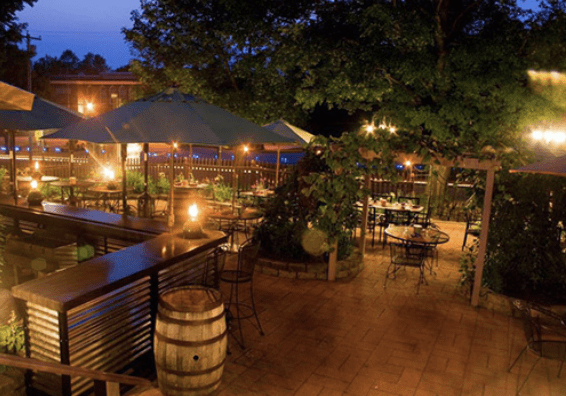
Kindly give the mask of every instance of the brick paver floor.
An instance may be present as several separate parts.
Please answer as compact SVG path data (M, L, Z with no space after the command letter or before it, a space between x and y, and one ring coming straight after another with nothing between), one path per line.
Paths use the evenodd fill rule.
M389 261L389 251L380 247L369 247L364 270L354 279L333 282L277 278L262 274L255 275L255 295L265 335L261 337L251 324L243 323L247 347L243 351L232 341L221 386L215 396L256 395L335 396L343 395L376 396L423 396L514 395L536 360L532 353L526 353L510 374L507 368L525 344L521 324L518 319L491 309L472 307L458 286L460 257L464 223L438 222L439 227L451 235L451 241L439 247L439 267L435 269L436 275L427 274L428 285L422 285L416 295L417 269L407 269L383 288L384 275ZM522 390L521 395L551 396L566 395L566 373L557 379L558 363L542 359L536 366Z

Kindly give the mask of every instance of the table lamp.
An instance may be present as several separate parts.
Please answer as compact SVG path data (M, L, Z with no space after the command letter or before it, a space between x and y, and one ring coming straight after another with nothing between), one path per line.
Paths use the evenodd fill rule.
M206 236L203 231L200 222L198 218L198 208L196 204L193 204L189 206L188 212L189 216L188 220L184 223L183 228L183 237L189 239L193 239L202 238Z

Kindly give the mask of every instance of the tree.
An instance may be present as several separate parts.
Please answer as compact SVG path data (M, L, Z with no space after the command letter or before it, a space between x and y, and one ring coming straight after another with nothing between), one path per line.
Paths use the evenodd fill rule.
M24 9L25 4L32 6L38 0L5 0L0 3L0 80L16 85L23 88L27 87L27 77L26 72L27 68L28 56L27 52L19 49L18 44L22 42L23 36L22 32L28 25L19 23L15 13Z
M295 21L305 19L312 2L303 0L293 2L216 0L204 2L196 0L177 2L167 0L143 1L141 13L137 11L132 12L133 28L122 30L138 55L139 61L134 62L132 69L144 83L158 91L173 83L180 85L183 89L246 118L262 124L284 116L291 122L297 121L302 115L294 105L293 95L298 81L292 72L281 73L271 58L275 56L281 33L280 27L288 26Z
M110 71L110 67L106 64L106 60L100 55L88 52L82 60L72 51L68 49L63 52L59 58L47 55L34 62L32 74L33 78L33 88L34 92L43 97L50 98L51 94L49 81L52 76L60 75L77 74L81 73L86 74L97 74Z

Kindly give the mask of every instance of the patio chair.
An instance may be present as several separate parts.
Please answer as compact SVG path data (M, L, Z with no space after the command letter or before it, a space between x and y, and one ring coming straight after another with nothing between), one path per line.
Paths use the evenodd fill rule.
M465 214L466 224L463 241L462 248L463 251L466 246L468 235L470 235L476 238L479 238L481 231L481 215L476 211L468 211Z
M528 350L536 355L537 359L527 374L523 382L517 390L517 395L528 380L530 375L533 371L541 358L559 360L560 362L557 377L561 377L560 376L566 355L566 329L565 318L545 307L525 301L516 301L512 304L519 311L526 340L526 344L517 357L509 367L509 373L524 353Z
M242 320L246 319L250 319L262 336L264 333L256 309L253 292L253 277L259 251L259 241L252 239L248 239L242 244L238 250L238 257L236 269L224 269L220 274L220 281L230 285L230 293L229 298L225 305L230 318L238 322L238 326L239 338L233 334L234 337L242 349L245 349L245 345L242 327ZM249 302L240 300L240 285L247 286L249 291Z
M390 244L390 263L385 274L384 289L387 285L387 281L390 279L396 279L398 271L403 268L409 267L414 268L418 268L419 272L419 278L417 286L417 295L421 284L426 282L424 275L426 260L428 252L426 246L418 244L391 242Z

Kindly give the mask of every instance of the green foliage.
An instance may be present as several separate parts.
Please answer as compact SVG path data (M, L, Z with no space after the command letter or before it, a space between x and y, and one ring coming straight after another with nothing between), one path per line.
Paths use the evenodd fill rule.
M538 175L516 175L502 174L493 206L483 279L484 284L494 291L509 296L552 303L566 303L566 257L559 237L566 221L566 179L557 177Z
M6 324L0 326L0 349L1 353L16 354L23 352L25 347L25 339L23 326L16 321L16 314L12 310L11 317ZM5 366L0 366L0 373L6 371L7 367Z
M162 176L160 175L156 183L157 192L161 194L167 194L169 191L170 187L170 183L168 179L164 175Z
M47 198L52 198L57 196L61 194L61 192L60 188L53 186L52 187L50 183L41 183L39 187L39 191Z
M310 185L307 179L314 175L325 175L329 168L321 156L316 154L314 150L309 150L285 182L277 188L274 196L267 201L264 207L264 218L257 230L257 236L261 242L262 254L275 258L306 261L310 259L302 244L302 239L308 224L323 231L324 235L328 235L327 231L320 228L317 220L321 206L327 206L324 202L320 201L318 196L304 194L304 191L309 189ZM340 235L338 249L338 258L341 259L351 254L352 242L349 238L343 238L340 230L335 236ZM323 250L328 251L328 244Z
M0 180L3 179L6 174L7 174L8 170L6 167L2 166L0 168Z
M214 197L212 198L217 201L222 202L230 201L233 196L233 191L232 187L225 183L224 184L224 179L220 174L215 178L213 183L209 183L206 188L207 195Z

